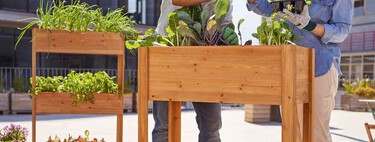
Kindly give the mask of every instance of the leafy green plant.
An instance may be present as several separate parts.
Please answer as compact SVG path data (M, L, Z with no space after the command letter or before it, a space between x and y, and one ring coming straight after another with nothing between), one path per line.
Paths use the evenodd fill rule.
M137 40L128 41L126 47L129 49L135 49L141 46L151 46L155 45L162 46L194 46L198 45L203 46L230 45L230 43L224 39L224 35L228 34L232 31L234 31L234 24L223 23L225 17L229 10L230 4L229 0L218 0L215 4L214 9L210 8L207 4L204 8L202 5L190 6L186 6L173 12L168 15L168 21L169 23L166 29L168 36L164 36L157 34L152 30L147 31L144 36L139 36ZM239 27L243 22L245 20L240 20Z
M16 93L28 92L27 91L27 90L25 86L26 84L26 80L22 77L16 77L13 81L13 88Z
M252 34L253 36L254 37L258 39L260 44L263 45L283 45L287 44L294 43L296 39L293 33L293 31L287 23L286 23L284 18L279 18L277 13L275 13L268 19L263 18L262 21L261 25L257 28L257 33Z
M73 102L74 106L81 102L88 101L94 104L94 98L93 93L118 93L118 85L114 81L115 77L110 77L107 73L103 71L93 74L89 72L85 73L76 73L75 71L71 71L66 77L59 76L51 77L36 77L36 87L34 91L30 90L29 92L34 92L35 95L37 95L41 92L67 92L76 97L77 99ZM32 78L30 78L30 82L32 83ZM118 94L121 95L123 94Z
M37 25L39 29L56 30L79 31L86 31L109 32L120 33L124 39L124 41L131 40L136 40L138 37L138 31L135 29L133 21L127 16L123 13L122 9L110 10L104 17L102 9L96 6L91 6L86 3L83 3L78 0L72 0L71 5L65 5L66 2L61 0L55 0L51 3L44 4L43 0L41 0L40 5L36 12L37 14L37 18L28 18L22 20L32 20L29 24L22 28L18 29L22 31L19 36L15 46L16 47L22 38L26 31L35 25Z
M343 85L348 95L349 94L354 94L363 97L367 98L371 98L375 97L374 81L367 79L358 80L354 82L349 82L349 81L344 79L343 81Z
M224 40L224 35L234 31L234 23L224 23L225 16L229 12L230 4L229 0L218 0L215 4L214 9L212 9L207 5L203 7L201 5L193 6L190 9L188 8L178 10L173 13L171 13L169 19L174 19L178 18L178 24L175 29L172 29L172 31L177 33L184 37L187 37L191 39L191 45L209 46L222 45L231 45L225 38ZM241 20L239 24L240 25L244 22ZM200 15L200 18L199 18L195 15ZM175 22L171 25L176 25Z

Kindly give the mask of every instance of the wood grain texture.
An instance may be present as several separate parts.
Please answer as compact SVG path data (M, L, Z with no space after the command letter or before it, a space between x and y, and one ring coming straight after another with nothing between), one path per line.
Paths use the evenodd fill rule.
M314 103L315 87L315 51L312 49L310 49L309 56L309 60L308 58L309 64L309 72L308 79L309 77L308 84L309 82L308 91L308 103L303 104L304 109L303 114L303 141L306 142L314 142L314 123L315 123L313 118L314 116L314 107L315 103Z
M168 120L169 118L168 124L169 122L168 129L168 142L181 142L181 102L171 101L169 101L169 115Z
M237 103L274 104L281 104L281 49L280 47L268 47L264 46L250 47L179 47L175 48L155 47L149 48L149 87L150 99L155 100L191 101L196 102L214 102ZM265 99L262 102L261 98Z
M310 54L310 49L308 48L296 48L296 79L297 99L297 103L307 103L309 102L309 98L310 78Z
M35 90L36 86L36 56L37 52L36 51L37 45L35 39L33 39L32 44L32 90ZM36 97L33 96L32 99L32 142L36 142ZM32 35L34 38L37 34L37 32L34 28L32 31Z
M148 82L149 74L148 67L149 63L148 52L148 47L141 47L140 49L139 47L138 64L139 64L138 79L139 86L138 93L138 142L148 142L148 108L149 80Z
M93 94L95 99L95 103L93 104L90 102L86 102L78 103L76 107L72 103L76 100L75 96L71 97L70 93L55 93L43 92L34 97L36 98L36 114L123 114L122 99L116 94Z
M107 55L123 55L125 50L123 38L119 35L121 34L113 33L95 32L87 31L71 32L63 30L54 30L50 31L38 29L33 29L33 43L35 43L36 52L53 53L59 53L80 54L84 54Z
M283 132L282 136L283 142L296 142L298 127L297 104L304 103L311 105L311 83L314 83L312 72L313 68L310 59L314 59L311 50L292 45L286 45L282 46L256 46L198 47L144 47L139 50L140 71L139 82L142 89L140 90L143 100L138 103L144 103L139 107L147 105L147 100L180 101L205 102L215 102L232 103L282 105L283 122L282 127ZM147 114L143 112L138 122L141 130L138 132L146 134L139 134L140 142L147 142L147 127L142 125L143 121L147 126ZM310 125L306 129L311 129L312 120L308 120ZM307 111L312 111L310 106ZM311 140L311 136L307 138Z
M297 97L296 90L296 75L297 71L296 64L296 48L292 48L291 46L285 46L281 49L283 49L282 54L282 73L283 71L282 78L282 122L282 141L285 142L297 142L297 138L299 133L298 130L298 124L297 105L296 101Z

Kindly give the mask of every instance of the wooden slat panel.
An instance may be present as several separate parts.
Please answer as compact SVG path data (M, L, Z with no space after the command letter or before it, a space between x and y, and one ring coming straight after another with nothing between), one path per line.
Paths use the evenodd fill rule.
M79 103L76 107L71 103L77 99L68 93L48 93L44 92L34 96L36 99L36 113L39 114L123 114L122 102L122 98L119 98L118 94L94 94L95 100L95 105L89 102L85 102Z
M283 74L282 77L282 141L285 142L297 142L297 138L299 133L298 130L298 118L296 100L296 48L292 46L285 46L283 47L282 58L282 69Z
M309 101L309 95L308 97L310 85L309 81L310 77L310 67L309 69L310 61L310 49L306 48L296 48L296 71L297 77L296 75L297 94L297 102L300 103L308 103Z
M149 87L150 99L155 100L162 100L187 101L210 102L243 103L268 104L281 104L281 46L276 46L270 47L262 46L240 47L178 47L174 48L162 47L153 47L149 48Z
M82 32L71 32L63 30L54 30L50 31L37 29L33 29L33 43L35 43L36 52L55 53L83 54L111 55L120 55L124 54L124 42L120 34L115 33L93 32L88 31Z
M315 123L313 117L314 119L314 101L313 97L315 93L315 53L314 49L310 49L309 56L309 80L309 86L308 97L309 103L305 103L303 106L303 111L304 109L303 116L303 141L308 142L314 142L314 129Z

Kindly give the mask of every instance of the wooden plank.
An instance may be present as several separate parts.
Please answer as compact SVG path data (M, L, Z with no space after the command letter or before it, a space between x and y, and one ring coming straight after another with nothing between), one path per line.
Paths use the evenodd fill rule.
M296 48L295 46L285 45L287 46L283 46L282 55L282 73L283 71L282 78L282 141L285 142L297 142L297 138L299 133L298 130L298 118L296 108L297 108L296 101Z
M148 81L149 83L148 76L149 60L148 56L149 56L148 52L149 48L147 47L142 47L140 48L139 49L138 62L139 66L138 77L139 88L138 99L138 141L141 142L148 142L148 104L149 86Z
M49 93L43 92L32 98L36 98L36 114L122 114L123 112L122 102L122 98L119 98L118 94L93 94L95 99L95 104L88 102L78 103L77 107L72 104L76 99L76 97L71 97L70 93Z
M168 124L169 122L168 129L168 142L181 142L181 102L169 101L169 115L168 120L169 118Z
M123 39L120 34L116 33L95 32L87 31L71 32L63 30L54 30L50 31L38 29L33 29L33 38L35 42L36 46L36 52L57 53L82 54L117 55L123 55L125 50L124 43Z
M309 70L309 76L308 103L305 103L303 106L303 111L304 109L303 116L303 141L306 142L314 142L314 122L315 124L313 117L314 119L314 101L313 97L315 94L315 53L314 49L310 49L309 54L309 58L308 60L310 69Z
M37 46L36 42L38 42L34 39L32 41L32 90L35 90L36 86L36 52ZM32 142L36 142L36 98L33 94L32 99ZM35 29L33 30L32 31L32 36L35 37L37 34Z
M367 123L365 123L365 126L366 130L369 140L369 142L373 142L373 139L370 129L373 129L374 125L370 125Z
M309 69L310 61L310 57L311 57L310 53L310 49L308 48L297 47L296 50L296 72L297 76L296 80L297 90L297 103L308 103L309 101L309 90L310 86L309 82L310 76L310 67Z
M118 73L117 75L118 89L119 92L124 93L124 74L125 60L124 55L118 55L118 61L117 69ZM123 108L121 114L117 114L117 135L116 133L117 142L122 142L123 140ZM124 96L121 96L121 105L120 105L122 109L123 107L124 103L123 104L124 98L123 100Z
M156 47L149 48L149 87L150 99L155 100L163 100L205 102L246 103L265 104L281 104L281 59L281 46L249 46L243 47L236 46L232 47L180 47L176 48Z
M277 95L270 95L248 94L241 93L221 92L213 93L191 92L187 92L165 91L155 91L152 93L150 93L149 99L152 100L157 100L166 101L170 100L177 101L203 102L211 102L232 103L254 104L281 105L281 97Z

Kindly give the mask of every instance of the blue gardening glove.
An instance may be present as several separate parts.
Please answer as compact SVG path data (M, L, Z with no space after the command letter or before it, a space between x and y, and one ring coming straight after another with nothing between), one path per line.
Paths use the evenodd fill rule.
M279 15L283 17L285 16L285 18L295 25L300 29L305 29L310 23L311 17L309 16L309 12L308 7L309 6L305 5L301 14L299 14L293 13L286 9L283 10L283 12L279 12Z
M224 39L227 41L232 45L239 45L239 42L238 37L235 31L231 28L227 27L224 32Z

